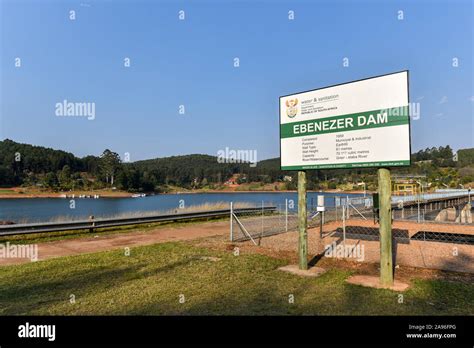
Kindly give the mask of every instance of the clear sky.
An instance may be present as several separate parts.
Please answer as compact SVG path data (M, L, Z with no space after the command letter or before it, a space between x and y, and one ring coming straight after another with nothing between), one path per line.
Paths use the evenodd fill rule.
M194 153L215 154L225 148L258 150L258 160L279 156L279 129L278 96L406 69L410 70L410 102L420 102L420 118L412 121L412 150L449 144L455 149L474 147L473 28L473 2L456 0L441 1L162 1L49 1L1 0L1 107L0 138L62 149L80 156L91 154L98 155L107 147L121 154L129 152L133 160ZM56 103L64 101L95 103L95 119L56 116ZM180 10L185 10L185 20L178 19ZM179 105L185 105L185 115L179 114ZM349 67L342 66L344 57L349 58ZM127 56L132 64L128 68L123 65ZM234 58L240 58L240 67L234 67ZM70 10L75 10L75 20L70 19ZM288 11L294 11L294 20L289 19ZM21 66L16 68L17 58L21 58Z

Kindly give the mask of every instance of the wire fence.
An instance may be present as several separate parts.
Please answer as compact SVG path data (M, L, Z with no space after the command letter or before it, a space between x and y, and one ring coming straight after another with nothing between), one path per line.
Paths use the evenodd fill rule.
M255 240L264 237L297 230L298 226L298 212L296 204L293 200L286 200L284 204L277 204L276 210L272 211L264 210L269 206L275 206L274 204L267 204L264 202L254 204L254 211L249 211L239 212L232 209L231 216L231 224L230 241L239 241L252 240L256 244ZM307 211L307 228L313 228L317 226L321 223L322 215L310 207ZM326 222L336 218L335 213L325 215Z
M392 229L392 235L395 243L409 244L410 240L455 243L473 245L474 226L472 219L472 206L464 201L447 207L444 203L423 203L419 202L407 206L403 203L393 206L392 211L392 218L395 223ZM340 238L344 244L348 240L362 240L379 241L379 230L377 210L373 206L373 197L336 197L329 203L324 212L317 211L317 207L307 207L307 225L308 229L319 227L322 238L329 236ZM276 210L269 210L265 208L275 204L255 203L254 210L241 212L235 211L231 212L231 226L230 241L236 241L252 240L256 245L261 238L287 232L298 230L298 217L297 204L291 200L286 200L285 203L276 205ZM410 229L398 227L398 225L403 226L404 221Z
M392 205L392 250L394 258L394 265L406 265L415 267L439 269L474 273L474 225L472 221L472 207L466 199L447 202L412 202ZM318 212L316 207L307 207L308 245L309 253L315 255L322 254L326 257L353 258L357 261L380 263L380 238L377 209L374 209L372 197L335 197L333 201L328 202L324 212ZM274 210L264 210L269 204L262 203L254 205L261 208L253 211L242 212L234 211L231 215L231 242L251 241L255 245L269 246L273 249L292 250L296 252L298 236L298 215L296 203L287 199L284 204L278 204Z
M441 219L426 220L428 209L425 213L425 207L421 208L418 214L418 207L413 208L413 215L409 215L404 209L393 208L392 237L392 248L394 267L405 266L453 271L474 273L474 226L469 218L473 211L468 203L458 209L456 214L453 207L440 210L450 209L452 221ZM376 213L372 210L366 210L362 212L364 218L357 214L347 214L333 226L327 226L327 231L323 240L325 256L346 258L354 258L355 254L358 261L372 262L376 263L380 262L380 242L379 226ZM441 211L436 214L445 214Z
M394 243L409 244L411 240L467 244L473 244L474 230L472 204L466 199L448 201L424 201L412 202L408 205L399 201L392 209L392 236ZM342 216L341 226L336 229L336 233L345 232L345 238L373 240L379 240L378 211L367 201L365 205L349 200L341 203L342 207L347 213Z

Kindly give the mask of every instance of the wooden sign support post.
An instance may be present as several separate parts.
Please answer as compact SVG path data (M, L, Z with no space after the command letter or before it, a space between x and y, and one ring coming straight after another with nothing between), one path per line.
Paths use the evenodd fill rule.
M308 247L307 236L307 213L306 190L306 171L298 171L298 219L299 241L298 245L299 253L299 269L304 270L308 270L307 251Z
M392 222L391 199L391 191L390 170L386 168L379 168L378 171L379 210L380 238L380 284L383 286L392 286L394 281L393 270L392 245Z

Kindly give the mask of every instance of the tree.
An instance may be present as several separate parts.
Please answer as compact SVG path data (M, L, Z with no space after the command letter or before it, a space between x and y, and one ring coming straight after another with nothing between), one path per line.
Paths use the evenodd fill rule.
M63 189L70 189L71 187L71 170L69 166L68 165L64 165L60 173L59 174L59 178L58 176L60 187Z
M471 148L467 149L462 149L458 150L458 160L459 166L466 166L474 164L474 148Z
M46 187L53 188L53 189L57 188L58 184L58 180L56 174L53 172L48 172L45 176L43 180L43 185Z
M15 175L14 171L10 168L6 166L2 165L0 165L0 186L11 186L19 184L19 180Z
M110 185L113 186L114 184L114 179L117 172L120 168L121 162L120 158L118 154L107 149L101 154L100 160L100 166L99 164L101 174L105 177L107 186L110 178Z

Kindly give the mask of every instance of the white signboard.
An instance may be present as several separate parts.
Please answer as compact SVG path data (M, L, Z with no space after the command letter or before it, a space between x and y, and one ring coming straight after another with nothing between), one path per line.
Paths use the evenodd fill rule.
M408 87L408 70L390 74L280 97L280 126L281 170L323 169L410 166L410 127Z

